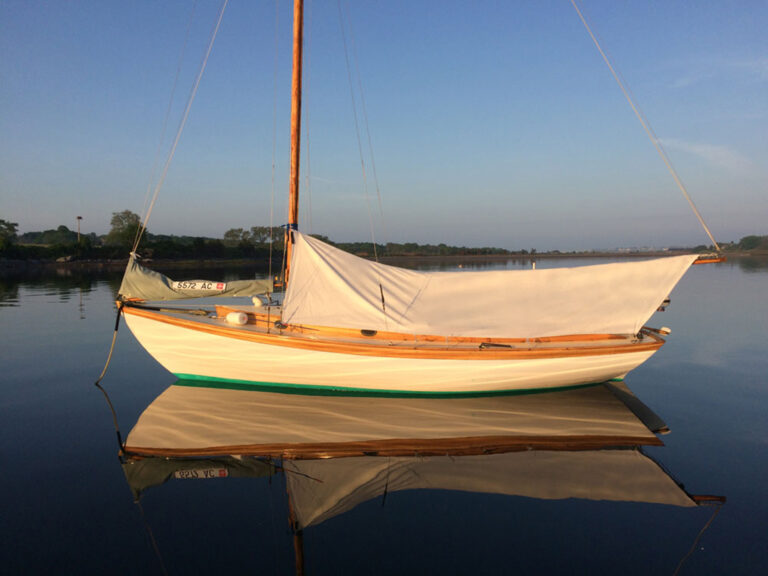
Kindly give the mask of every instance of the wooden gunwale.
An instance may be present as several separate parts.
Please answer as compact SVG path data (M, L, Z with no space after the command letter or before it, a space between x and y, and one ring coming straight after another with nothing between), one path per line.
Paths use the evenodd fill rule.
M237 455L289 459L314 459L368 456L424 456L497 454L533 450L579 451L603 449L609 447L664 446L663 442L655 436L625 436L575 435L556 438L549 436L489 436L435 439L396 439L357 441L333 443L291 443L285 444L273 443L190 448L139 447L125 446L125 453L129 456L155 456L178 457Z
M466 348L458 348L454 345L420 347L416 341L413 345L396 345L385 341L378 343L371 342L367 337L358 336L361 342L353 342L314 337L308 338L305 334L285 332L262 333L235 327L214 325L180 318L130 305L122 307L123 314L134 315L177 327L213 335L268 345L280 346L311 351L394 358L460 360L494 360L547 359L568 357L599 356L654 351L664 345L664 339L646 332L647 340L619 345L591 345L587 343L580 345L543 348ZM479 343L500 340L490 339L478 339ZM455 344L473 344L474 340Z

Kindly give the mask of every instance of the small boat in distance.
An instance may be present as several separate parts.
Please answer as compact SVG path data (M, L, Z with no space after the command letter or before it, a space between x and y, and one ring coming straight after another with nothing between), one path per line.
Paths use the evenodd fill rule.
M650 330L645 325L697 257L693 255L560 269L429 272L407 270L355 257L298 230L299 167L301 104L303 1L295 0L294 13L291 168L283 299L275 304L270 282L177 282L143 267L132 252L117 300L127 324L145 350L177 377L225 387L264 387L376 394L416 394L421 395L492 394L584 386L620 378L649 358L665 343L661 335L669 330ZM194 309L152 303L196 296L245 296L247 303Z

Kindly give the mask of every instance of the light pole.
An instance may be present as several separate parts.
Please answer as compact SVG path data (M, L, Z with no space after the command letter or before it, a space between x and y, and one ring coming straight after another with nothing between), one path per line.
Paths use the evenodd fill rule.
M77 221L77 241L78 247L80 244L80 221L82 220L82 216L78 216L76 217Z

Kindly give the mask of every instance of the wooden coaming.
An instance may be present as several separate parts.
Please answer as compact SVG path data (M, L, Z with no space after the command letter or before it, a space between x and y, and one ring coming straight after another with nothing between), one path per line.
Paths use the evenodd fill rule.
M352 338L369 340L413 342L427 343L432 342L450 344L522 344L526 343L535 344L566 342L580 342L614 340L625 340L625 336L614 334L584 334L531 338L513 338L425 335L417 335L397 332L379 331L373 331L372 335L363 334L361 330L348 328L307 325L284 325L283 331L318 336L334 338ZM281 320L280 316L247 311L227 306L215 305L217 316L224 317L231 312L242 312L248 316L250 324L267 326Z

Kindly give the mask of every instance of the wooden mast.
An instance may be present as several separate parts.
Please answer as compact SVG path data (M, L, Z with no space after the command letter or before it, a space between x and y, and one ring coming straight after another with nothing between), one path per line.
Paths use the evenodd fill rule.
M288 281L292 252L292 236L291 231L298 229L299 184L300 172L301 94L302 84L303 19L303 0L294 0L293 49L292 82L291 127L291 154L289 192L288 221L285 234L285 240L286 262L284 284Z

